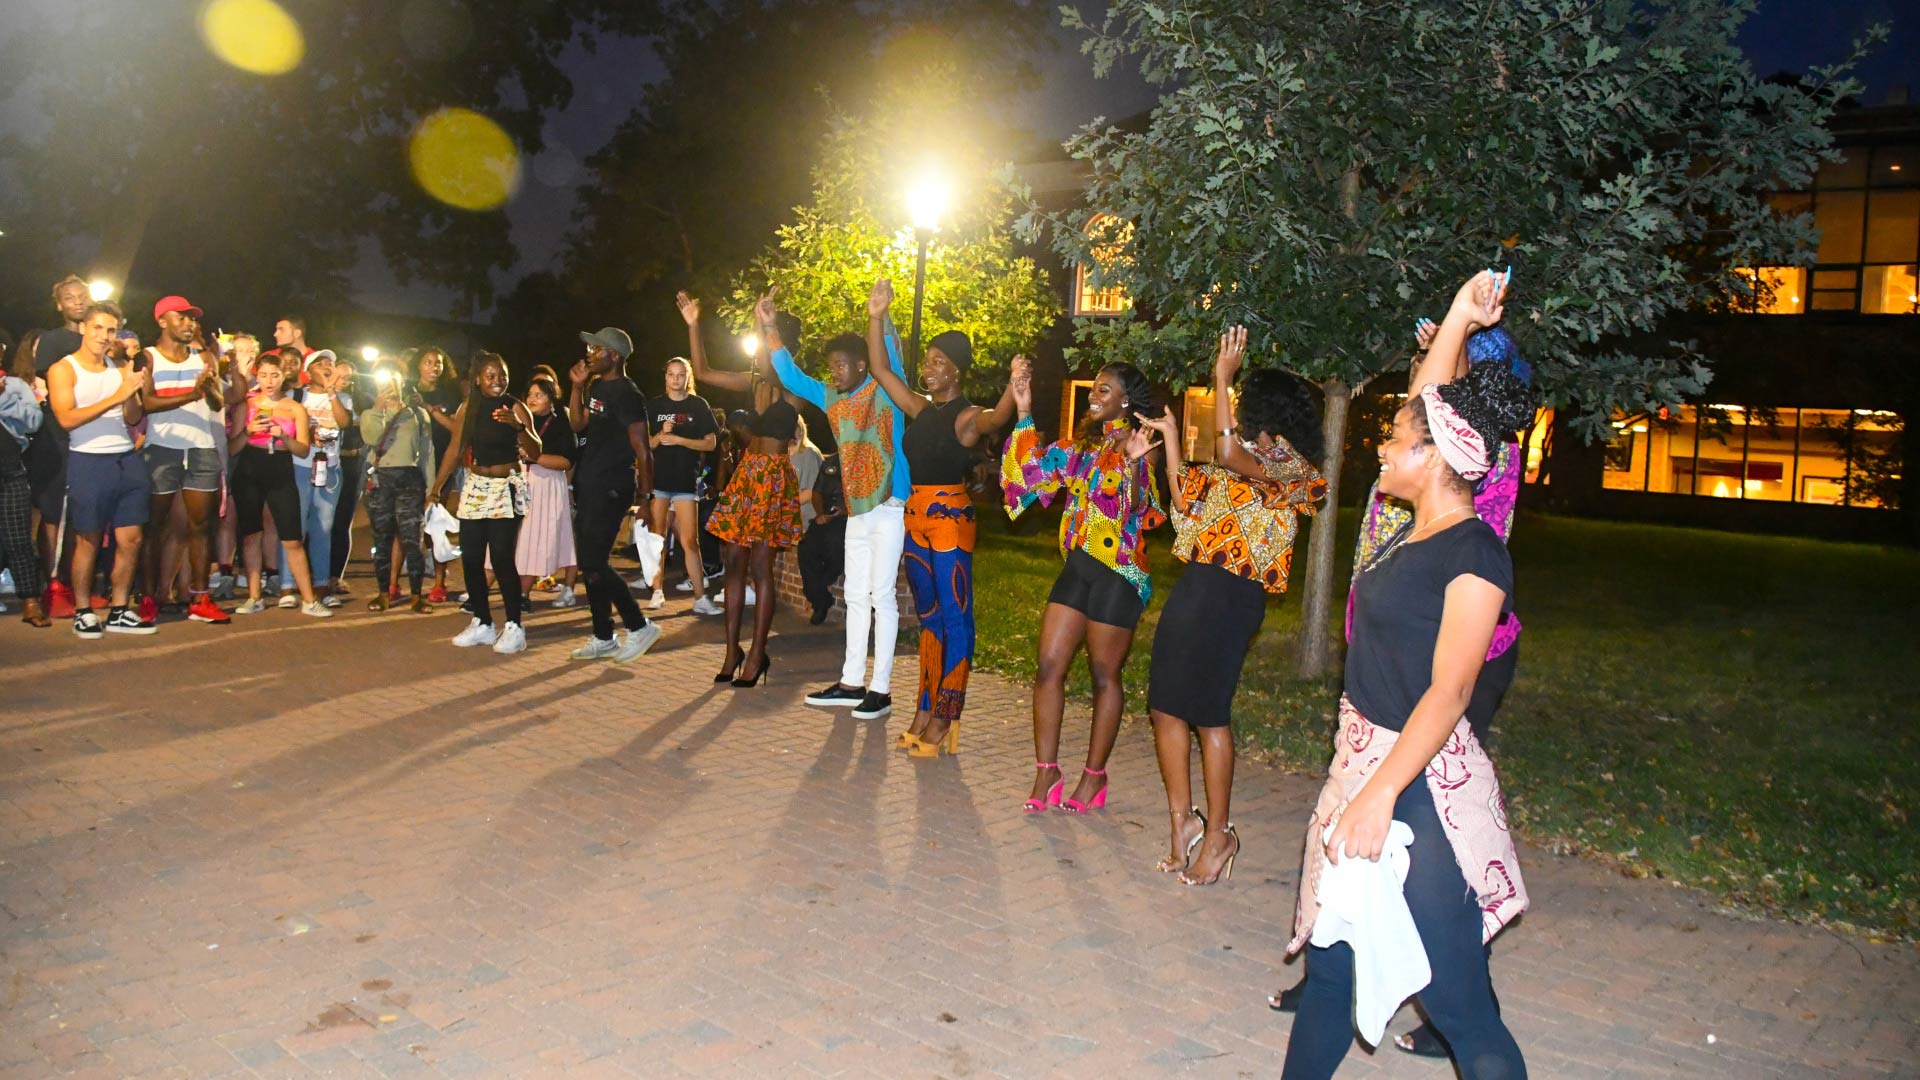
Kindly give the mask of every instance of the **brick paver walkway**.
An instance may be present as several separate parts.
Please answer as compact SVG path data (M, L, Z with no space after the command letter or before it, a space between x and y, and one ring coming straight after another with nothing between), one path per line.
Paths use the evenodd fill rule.
M1164 842L1164 806L1145 730L1129 726L1113 765L1113 808L1089 818L1019 813L1031 769L1025 694L1002 680L977 676L959 759L914 763L889 747L897 727L804 708L799 697L835 670L839 634L782 619L769 688L716 691L718 623L676 615L657 650L631 668L567 663L584 614L541 612L527 654L509 660L445 645L457 619L356 613L324 623L275 612L222 629L168 623L158 637L89 643L0 623L0 1074L10 1076L503 1076L1237 1077L1276 1074L1290 1026L1261 1000L1299 970L1279 965L1293 905L1297 835L1314 783L1243 765L1234 812L1247 848L1231 885L1185 890L1151 868ZM1536 910L1498 941L1495 978L1535 1077L1915 1076L1920 969L1913 951L1718 914L1694 894L1531 850L1524 854ZM1451 1070L1389 1050L1353 1057L1342 1075L1436 1078ZM1084 748L1083 719L1069 724L1068 756Z

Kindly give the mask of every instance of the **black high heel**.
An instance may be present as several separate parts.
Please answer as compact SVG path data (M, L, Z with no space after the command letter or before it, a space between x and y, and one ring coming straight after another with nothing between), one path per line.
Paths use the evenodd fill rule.
M745 653L737 653L731 660L713 680L714 684L733 683L737 685L736 676L738 670L745 659Z
M732 678L731 685L735 688L751 688L765 681L770 665L770 657L763 657L763 662L756 674L751 678Z

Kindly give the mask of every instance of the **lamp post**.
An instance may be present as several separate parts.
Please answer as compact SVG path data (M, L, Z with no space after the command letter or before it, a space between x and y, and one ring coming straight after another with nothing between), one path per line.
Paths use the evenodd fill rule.
M114 292L114 286L109 282L103 279L97 279L88 283L88 290L91 299L96 302L104 302L110 299Z
M943 180L930 173L921 178L908 192L908 205L916 243L916 263L910 341L905 360L909 385L917 384L923 312L925 275L929 243L949 199L949 191Z

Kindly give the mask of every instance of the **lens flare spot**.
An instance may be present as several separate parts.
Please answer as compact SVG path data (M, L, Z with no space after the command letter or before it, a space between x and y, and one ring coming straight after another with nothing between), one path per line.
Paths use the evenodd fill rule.
M304 57L304 38L296 20L272 0L210 0L200 11L199 30L208 47L219 59L241 70L260 75L279 75L292 71Z
M445 108L426 118L414 132L408 150L413 177L429 195L446 204L466 211L493 210L508 201L519 188L522 169L519 154L510 136L498 124L478 113L462 108Z

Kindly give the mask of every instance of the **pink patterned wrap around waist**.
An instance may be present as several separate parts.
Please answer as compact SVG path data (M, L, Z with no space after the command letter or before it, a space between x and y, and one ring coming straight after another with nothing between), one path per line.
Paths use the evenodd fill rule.
M1423 773L1454 855L1482 910L1483 943L1527 909L1529 902L1494 765L1463 717ZM1290 955L1306 944L1319 912L1318 884L1328 865L1322 837L1393 748L1400 734L1367 721L1343 694L1340 703L1335 757L1307 827L1294 936L1286 949Z

